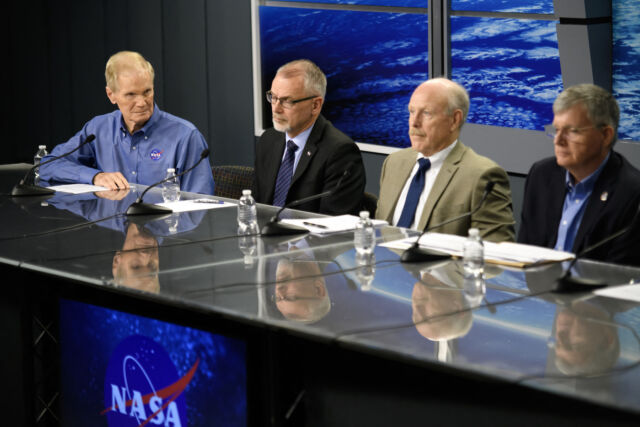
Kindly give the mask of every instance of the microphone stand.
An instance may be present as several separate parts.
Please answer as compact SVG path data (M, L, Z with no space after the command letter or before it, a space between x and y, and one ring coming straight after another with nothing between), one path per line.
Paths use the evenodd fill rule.
M150 189L170 180L182 176L197 167L202 161L205 158L209 155L209 149L205 149L201 154L200 159L190 168L173 177L166 178L146 188L136 201L129 206L126 212L126 216L143 215L164 215L172 213L174 211L169 208L153 204L143 203L142 201L144 196Z
M556 279L557 288L552 291L560 293L579 292L588 291L599 288L605 287L609 284L601 280L597 280L581 277L576 277L571 275L571 269L576 263L578 258L627 232L632 226L638 214L638 211L632 220L631 224L606 238L586 248L578 254L576 256L571 262L565 271L563 275Z
M350 162L347 166L333 189L301 199L296 200L280 208L276 213L262 229L260 234L263 236L274 236L291 235L304 234L310 232L307 228L291 224L285 224L280 222L279 214L285 209L331 195L335 190L339 188L344 178L348 175L353 162Z
M473 210L460 215L425 229L419 236L411 247L404 251L400 258L401 262L406 263L429 262L438 261L451 258L450 254L440 251L420 247L419 242L422 236L428 232L445 225L471 215L477 212L493 189L495 182L489 180L486 185L481 199L477 206Z
M330 195L334 190L330 190L322 193L297 200L280 208L277 212L263 228L262 227L261 234L263 236L272 236L289 235L304 234L310 232L307 228L291 224L281 223L279 217L280 213L286 208L288 208Z
M29 169L19 183L14 186L10 194L11 197L40 196L51 195L55 193L54 190L36 185L29 185L24 183L29 174L35 169L41 166L67 156L71 154L95 139L95 135L91 134L73 150L38 164Z

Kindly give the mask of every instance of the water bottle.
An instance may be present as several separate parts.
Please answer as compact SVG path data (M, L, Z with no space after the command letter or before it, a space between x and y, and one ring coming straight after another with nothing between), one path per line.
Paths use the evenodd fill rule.
M375 236L375 231L369 216L369 211L361 211L359 215L360 219L356 225L356 228L354 232L354 245L357 253L362 254L371 254L374 250L376 241Z
M258 234L259 232L257 221L257 209L255 201L251 194L251 190L246 189L242 191L242 195L238 203L237 211L238 233L243 235L250 234Z
M371 285L375 276L375 253L356 253L356 263L359 267L356 271L356 276L361 286L361 291L367 291L371 290Z
M165 202L177 202L180 198L180 186L178 177L176 175L174 168L168 168L167 173L165 179L169 179L162 184L162 195Z
M471 228L468 233L468 237L463 246L463 262L465 274L469 276L479 278L483 276L484 264L484 246L478 230L477 228Z
M48 153L46 149L46 145L38 145L38 150L34 157L34 165L38 165L41 161L43 157L45 157ZM39 174L39 168L35 168L34 174L35 173L34 177L35 179L39 179L40 175Z

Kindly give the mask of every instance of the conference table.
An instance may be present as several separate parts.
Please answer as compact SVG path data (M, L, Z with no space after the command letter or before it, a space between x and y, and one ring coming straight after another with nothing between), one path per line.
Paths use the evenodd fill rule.
M158 216L127 216L124 212L146 187L134 185L130 191L73 194L58 192L51 196L7 197L16 174L2 171L0 262L3 279L2 316L5 348L2 361L5 413L19 425L424 425L637 424L640 418L640 303L600 296L590 292L558 293L554 289L567 264L555 263L524 269L487 264L482 282L465 276L460 259L423 263L400 263L400 251L381 244L418 233L385 225L376 229L378 243L372 256L359 256L353 247L353 232L283 236L237 236L236 201L182 192L182 200L209 199L205 209ZM603 280L610 285L630 284L640 279L640 269L578 259L573 274ZM262 227L274 214L277 208L258 204L258 222ZM313 218L319 215L287 209L284 218ZM144 200L153 203L162 201L159 189L150 190Z

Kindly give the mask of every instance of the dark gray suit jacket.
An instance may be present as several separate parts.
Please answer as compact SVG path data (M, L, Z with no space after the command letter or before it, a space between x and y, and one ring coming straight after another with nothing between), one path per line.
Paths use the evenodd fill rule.
M293 176L286 203L334 189L346 170L349 171L333 194L318 200L313 201L294 207L296 209L332 215L347 214L357 214L362 207L361 202L365 186L365 174L361 154L356 144L346 135L334 127L330 122L320 115L316 121ZM277 175L285 147L285 134L270 128L263 133L256 145L254 195L257 202L272 205Z
M635 168L621 155L612 151L608 161L595 184L575 239L572 251L578 253L635 221L634 227L623 235L586 254L584 258L640 266L640 219L636 216L640 202L640 172ZM517 242L553 248L557 239L558 226L560 221L566 192L565 177L565 169L557 165L555 157L550 157L535 163L530 170L526 181L521 223Z

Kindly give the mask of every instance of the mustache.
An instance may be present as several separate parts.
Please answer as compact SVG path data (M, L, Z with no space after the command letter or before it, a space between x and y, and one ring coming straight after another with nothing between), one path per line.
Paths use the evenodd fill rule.
M423 137L427 135L422 131L418 129L412 128L409 131L409 135L412 136L418 136Z

